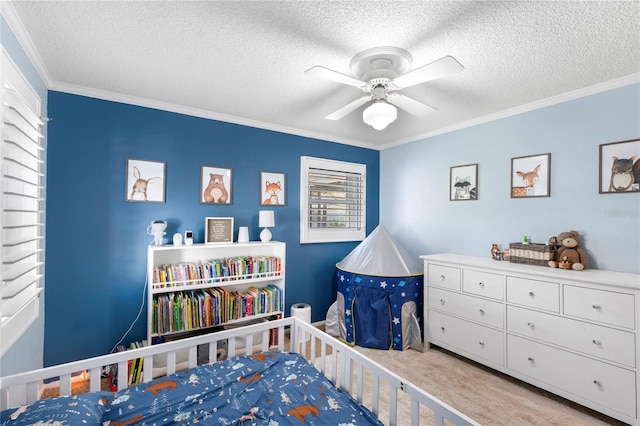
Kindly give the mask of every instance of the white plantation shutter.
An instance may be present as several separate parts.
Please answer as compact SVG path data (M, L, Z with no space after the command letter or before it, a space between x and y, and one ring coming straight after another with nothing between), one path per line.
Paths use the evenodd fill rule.
M44 236L45 152L40 128L44 124L40 117L40 100L3 51L2 58L2 73L0 77L2 93L1 132L2 155L0 159L1 185L0 207L1 245L0 259L1 265L0 310L1 322L1 356L39 316L40 303L39 298L43 285L44 257Z
M308 157L301 157L301 243L352 241L361 241L365 238L366 220L366 165Z

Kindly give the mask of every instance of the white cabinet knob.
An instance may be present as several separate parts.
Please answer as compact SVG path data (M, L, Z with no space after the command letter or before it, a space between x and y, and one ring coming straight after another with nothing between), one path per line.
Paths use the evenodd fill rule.
M483 315L485 314L483 313L485 313L483 309L479 309L480 314Z
M535 295L536 294L532 291L531 290L528 294L530 295L528 296L534 297Z
M601 382L596 379L594 379L593 382L596 386L600 387L602 386Z
M445 279L445 275L440 275L440 279L444 281Z
M593 344L594 344L598 346L601 346L602 342L600 340L594 339L592 340Z
M445 327L439 327L441 328L441 332L443 332L444 334L445 330Z
M534 323L530 322L528 322L527 324L530 328L534 329L532 328L536 328L535 327Z
M483 288L485 284L482 282L480 282L478 283L481 288Z
M527 358L530 363L533 364L535 363L535 360L531 357L529 357Z
M592 304L592 308L596 310L600 310L602 309L601 305L597 304Z
M481 341L478 342L481 347L484 347L485 343L485 342L481 340Z
M445 300L441 298L440 301L443 306L445 304Z

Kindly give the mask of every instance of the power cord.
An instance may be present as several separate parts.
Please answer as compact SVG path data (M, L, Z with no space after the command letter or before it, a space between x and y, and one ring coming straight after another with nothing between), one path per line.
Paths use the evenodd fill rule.
M142 313L144 306L146 294L148 283L148 270L145 276L145 284L143 288L142 300L138 314L120 340L117 342L109 353L113 353L116 350L117 346L121 344L132 329L135 324L139 319Z

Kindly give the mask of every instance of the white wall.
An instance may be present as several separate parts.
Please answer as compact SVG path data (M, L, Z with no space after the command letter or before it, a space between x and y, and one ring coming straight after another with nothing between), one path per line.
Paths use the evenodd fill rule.
M640 138L640 83L623 87L411 143L387 149L381 152L380 213L381 222L400 244L414 256L444 252L489 256L492 242L508 247L508 243L521 241L523 235L529 235L533 242L546 242L550 236L572 229L580 231L593 268L640 273L640 193L598 194L599 144ZM551 196L543 198L510 199L511 158L551 152ZM449 201L449 183L450 167L478 162L478 201Z

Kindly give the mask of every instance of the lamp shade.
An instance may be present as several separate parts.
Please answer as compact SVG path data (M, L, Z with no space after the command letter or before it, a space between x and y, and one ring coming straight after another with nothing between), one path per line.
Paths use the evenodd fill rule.
M381 99L375 101L363 111L363 121L377 130L381 130L385 128L397 118L397 109L386 101Z
M275 225L274 215L274 211L270 210L262 210L260 211L259 212L259 227L262 228L274 227Z

